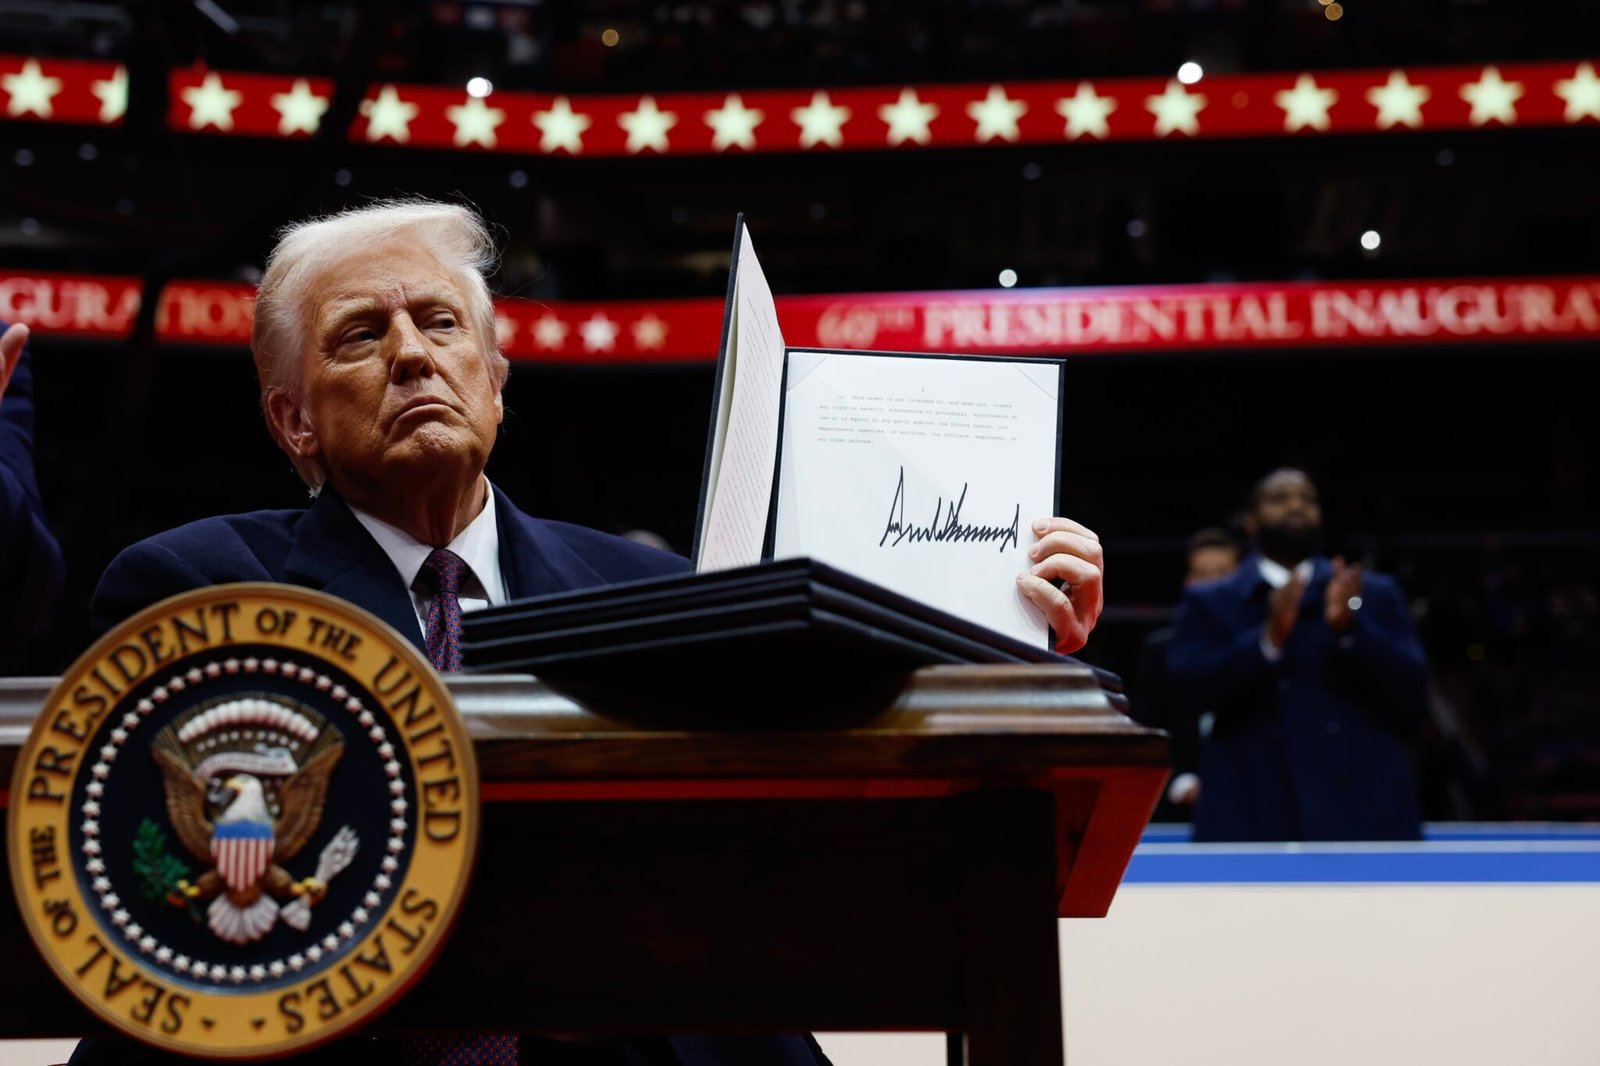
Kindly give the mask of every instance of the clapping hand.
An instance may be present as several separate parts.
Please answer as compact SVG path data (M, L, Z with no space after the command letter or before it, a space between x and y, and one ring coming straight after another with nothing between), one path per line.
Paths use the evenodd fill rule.
M1329 626L1337 633L1347 632L1353 621L1355 611L1360 605L1360 594L1363 583L1363 570L1360 564L1347 564L1342 557L1334 557L1333 562L1333 574L1327 586L1324 610L1324 617Z

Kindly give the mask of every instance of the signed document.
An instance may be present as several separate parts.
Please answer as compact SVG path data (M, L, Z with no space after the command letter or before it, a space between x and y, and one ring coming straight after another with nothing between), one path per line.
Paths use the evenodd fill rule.
M1045 617L1016 589L1015 576L1030 566L1031 519L1057 513L1063 366L1060 361L789 348L784 341L773 296L741 217L737 222L693 556L700 573L806 556L1027 643L1048 647Z
M1015 575L1032 565L1026 554L1034 539L1028 522L1057 511L1062 364L1054 362L801 349L788 349L773 557L810 556L1023 641L1045 646L1048 639L1044 616L1016 589Z

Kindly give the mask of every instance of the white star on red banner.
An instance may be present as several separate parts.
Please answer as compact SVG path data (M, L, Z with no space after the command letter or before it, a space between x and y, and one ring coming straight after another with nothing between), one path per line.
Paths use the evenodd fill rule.
M226 88L219 73L211 72L206 74L200 85L183 89L180 94L181 98L190 109L188 121L189 129L200 130L212 125L223 132L233 130L233 113L243 101L243 92Z
M28 59L19 73L0 76L0 86L8 95L6 115L17 117L30 114L47 119L53 116L52 98L62 90L64 82L61 78L45 76L37 60Z
M583 152L582 135L594 122L589 115L575 112L567 96L561 96L556 98L549 109L535 112L531 121L541 132L540 151L548 153L563 150L575 155Z
M936 105L922 102L913 88L906 88L901 90L895 102L879 108L878 115L888 126L888 144L899 145L909 141L926 145L931 139L930 124L940 111Z
M747 151L755 150L756 145L755 130L763 121L765 116L763 110L746 108L740 93L729 93L722 107L705 111L704 120L713 131L712 146L715 151L724 151L730 147L738 147Z
M1146 108L1155 116L1154 132L1157 137L1166 136L1176 131L1195 137L1200 131L1198 116L1208 103L1205 94L1188 92L1178 80L1171 79L1161 94L1148 96L1145 101Z
M1164 139L1299 136L1567 125L1600 122L1600 61L1579 59L1561 62L1491 63L1481 66L1206 75L1198 85L1149 78L728 91L710 99L703 93L578 96L495 91L491 103L443 86L376 84L367 89L358 120L343 135L355 141L419 148L594 157L742 152L872 151L926 148L981 150L990 146ZM238 136L302 138L323 126L333 83L325 77L179 69L169 72L172 129ZM0 120L101 125L121 122L128 106L128 72L114 63L0 55Z
M1113 97L1098 95L1090 82L1081 82L1073 96L1058 99L1054 109L1065 121L1064 134L1069 140L1088 135L1104 140L1110 136L1108 118L1118 105L1117 100Z

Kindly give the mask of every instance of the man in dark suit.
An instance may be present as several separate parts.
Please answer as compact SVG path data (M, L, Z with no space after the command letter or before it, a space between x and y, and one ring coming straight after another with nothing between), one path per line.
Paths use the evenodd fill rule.
M398 200L288 227L268 262L258 294L252 343L269 430L315 498L309 509L208 518L151 538L126 550L107 567L91 609L100 630L167 595L215 583L245 580L283 581L320 589L371 610L417 642L440 670L458 669L459 611L546 592L580 588L687 569L687 561L628 540L529 517L489 484L482 474L501 421L507 363L496 347L494 307L484 276L496 253L482 220L464 207ZM1033 569L1017 581L1045 612L1065 652L1080 647L1101 610L1101 554L1095 535L1065 518L1039 519ZM701 1038L622 1042L581 1049L550 1042L523 1043L523 1062L809 1066L827 1061L811 1037ZM497 1058L467 1051L448 1060L465 1065ZM348 1057L355 1042L333 1045Z
M28 327L0 322L0 590L0 644L39 634L48 628L58 609L64 570L60 548L46 523L35 476L33 449L34 417L31 374L27 349Z
M1316 487L1302 470L1280 469L1268 475L1254 490L1244 525L1257 547L1231 577L1187 589L1176 619L1167 660L1175 708L1208 708L1214 716L1208 733L1202 730L1199 794L1194 819L1195 840L1349 840L1418 839L1420 816L1405 738L1427 714L1427 668L1404 598L1393 579L1315 552L1322 524Z

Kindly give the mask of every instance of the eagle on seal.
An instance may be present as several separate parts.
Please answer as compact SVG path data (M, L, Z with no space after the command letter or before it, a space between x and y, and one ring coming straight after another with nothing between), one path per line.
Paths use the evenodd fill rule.
M208 869L192 883L180 880L176 888L185 901L208 902L207 923L214 935L236 944L249 944L267 935L279 919L279 901L303 898L313 903L325 893L328 886L316 876L297 880L282 866L303 849L321 822L330 776L344 749L335 729L324 730L298 766L283 748L238 754L234 760L215 756L196 767L178 742L152 744L151 751L164 779L167 814L179 840ZM286 773L280 778L263 770L261 777L241 768L222 776L229 762Z

